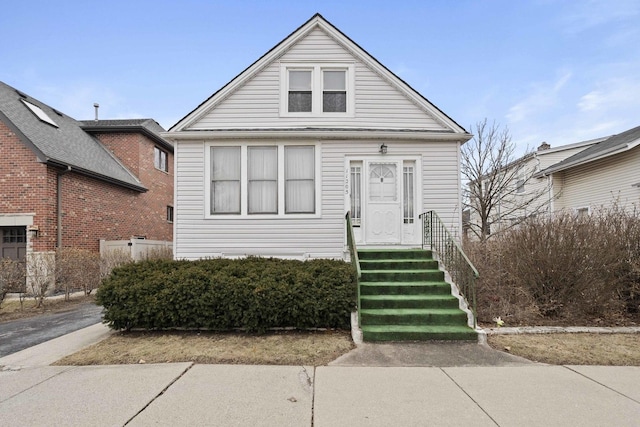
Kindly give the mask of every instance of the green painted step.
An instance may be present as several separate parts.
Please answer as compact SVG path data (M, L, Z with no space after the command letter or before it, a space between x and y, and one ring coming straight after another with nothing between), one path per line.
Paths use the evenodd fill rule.
M432 282L427 281L423 282L360 282L360 292L362 296L367 295L443 295L451 295L451 287L448 283L441 281Z
M381 259L376 259L374 260L360 260L360 266L362 271L369 270L412 270L416 269L423 270L438 270L439 266L437 261L428 259L409 259L403 260Z
M414 270L361 270L361 280L365 282L383 282L388 281L401 282L424 281L444 281L444 272L439 270L429 269L418 269Z
M362 325L363 335L364 341L415 341L438 340L466 340L473 341L477 340L477 334L474 330L467 326L420 326L398 325L389 326L389 325L380 326L376 325L370 326Z
M398 250L378 249L360 249L358 252L358 257L360 260L387 259L432 259L432 251L419 249Z
M361 309L360 318L362 323L368 325L432 325L445 326L464 325L467 320L467 314L458 308L437 308L433 309L429 308L421 308L417 309L413 309Z
M459 303L458 299L450 294L434 295L423 294L413 295L381 295L361 295L361 309L368 309L403 308L459 308Z

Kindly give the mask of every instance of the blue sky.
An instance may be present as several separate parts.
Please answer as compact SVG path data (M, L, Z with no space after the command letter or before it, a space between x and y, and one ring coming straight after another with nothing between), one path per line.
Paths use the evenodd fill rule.
M556 146L616 133L640 125L640 13L639 0L572 1L568 0L475 0L360 1L338 0L256 1L152 0L68 1L30 0L5 4L0 19L0 39L4 41L0 58L0 80L78 119L93 119L93 102L99 102L101 119L152 117L167 129L319 11L324 17L469 131L483 117L508 127L519 149L535 148L542 140Z

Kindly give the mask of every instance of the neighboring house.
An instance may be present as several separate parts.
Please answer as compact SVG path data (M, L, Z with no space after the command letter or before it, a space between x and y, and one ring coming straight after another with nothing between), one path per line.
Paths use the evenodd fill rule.
M435 210L455 235L461 234L461 185L459 155L460 146L471 137L464 129L321 16L317 14L179 121L164 136L174 142L176 153L176 203L174 253L177 258L194 259L206 257L259 255L299 258L345 258L345 213L351 210L358 247L390 246L397 247L420 247L422 240L419 215L424 211Z
M496 198L500 200L493 209L489 219L491 234L507 229L519 223L526 218L552 212L558 193L554 191L554 182L549 178L538 175L540 171L562 160L582 151L607 138L600 138L551 148L550 144L543 142L537 149L511 162L499 173L507 175L510 179ZM471 197L469 201L470 207L465 208L464 228L465 236L471 238L476 234L472 231L479 231L481 222L478 213L477 200Z
M129 239L134 237L172 241L173 190L173 146L159 135L164 130L152 119L128 120L103 120L79 122L57 110L5 84L0 82L0 230L0 257L20 259L28 254L50 253L58 248L74 247L98 252L100 239L112 240Z
M589 214L593 209L611 207L615 204L630 211L637 210L640 206L640 125L622 133L605 138L573 155L542 169L536 176L551 181L554 201L553 211L571 210L579 214Z

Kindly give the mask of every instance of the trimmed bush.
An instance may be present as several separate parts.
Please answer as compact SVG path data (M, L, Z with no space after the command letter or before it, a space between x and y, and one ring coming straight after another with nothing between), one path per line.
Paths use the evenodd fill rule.
M319 328L349 328L350 312L355 308L356 282L350 265L342 261L328 260L301 261L251 257L244 259L212 259L193 261L150 260L118 267L103 282L97 293L97 303L105 307L104 321L113 329L163 329L174 328L228 330L239 328L252 332L263 332L274 327Z

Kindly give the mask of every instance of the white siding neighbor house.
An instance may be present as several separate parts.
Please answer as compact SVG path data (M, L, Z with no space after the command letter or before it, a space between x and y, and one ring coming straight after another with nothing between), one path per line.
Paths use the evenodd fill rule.
M536 176L553 181L552 189L554 201L553 211L570 210L578 214L588 214L594 209L612 207L614 204L630 211L637 211L640 206L640 125L616 135L605 138L583 150L561 161L541 170Z
M351 210L357 247L420 247L422 239L419 216L423 211L435 210L455 235L461 236L461 185L459 156L460 146L471 137L463 128L318 14L312 18L188 114L163 135L175 144L175 178L174 251L176 258L235 257L254 255L299 258L345 258L345 213Z
M543 175L539 172L608 138L606 137L553 147L544 141L536 150L526 154L507 165L504 173L513 177L500 195L501 200L493 210L490 220L492 234L510 228L525 219L530 217L549 213L554 211L561 183L549 175ZM465 234L472 239L480 231L480 218L478 214L479 207L472 207L478 201L471 198L465 229L472 231Z

